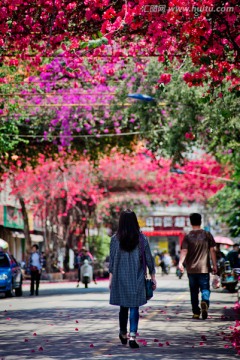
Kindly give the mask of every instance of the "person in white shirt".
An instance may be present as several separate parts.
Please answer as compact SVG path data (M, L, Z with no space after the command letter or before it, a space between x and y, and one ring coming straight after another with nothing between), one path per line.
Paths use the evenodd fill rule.
M39 296L39 287L41 274L42 266L42 258L38 251L39 247L36 244L32 246L32 252L30 256L29 263L31 278L30 296L33 296L34 294L34 290L35 284L36 282L36 286L35 295Z

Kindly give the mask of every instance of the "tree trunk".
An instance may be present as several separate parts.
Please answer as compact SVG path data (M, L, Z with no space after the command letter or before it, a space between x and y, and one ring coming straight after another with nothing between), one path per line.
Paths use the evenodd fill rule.
M26 251L25 251L27 254L30 253L31 249L31 241L29 225L29 221L26 207L24 199L20 196L19 195L19 200L21 207L23 219L24 225L24 232L26 243Z

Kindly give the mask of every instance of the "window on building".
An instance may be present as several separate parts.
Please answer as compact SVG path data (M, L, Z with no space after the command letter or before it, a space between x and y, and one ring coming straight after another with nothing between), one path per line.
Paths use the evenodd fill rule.
M160 217L155 217L154 220L154 226L160 227L161 225L162 227L162 218Z
M173 226L172 221L172 217L164 217L163 219L163 223L164 227L172 227Z
M147 219L146 217L146 226L150 226L149 227L151 226L152 228L153 224L153 218L152 217L148 217Z
M176 217L175 220L175 227L181 227L181 228L185 227L185 217Z

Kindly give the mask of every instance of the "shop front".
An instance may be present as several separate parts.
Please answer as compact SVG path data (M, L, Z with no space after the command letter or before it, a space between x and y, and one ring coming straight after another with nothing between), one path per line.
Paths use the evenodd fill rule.
M24 225L23 219L22 215L21 210L15 207L6 205L0 205L0 238L1 238L8 242L9 248L9 252L19 261L24 260L25 248L26 248L25 244ZM40 246L43 242L42 225L38 218L29 213L29 223L32 243L39 243Z
M11 206L0 205L0 237L9 243L9 252L13 254L13 255L18 261L22 261L25 248L25 238L23 230L24 226L23 220L21 212L18 208Z
M151 216L146 218L145 227L142 228L143 233L149 238L150 247L152 251L152 253L157 252L168 252L172 257L176 255L180 249L183 239L185 235L185 230L189 225L189 216L171 216Z

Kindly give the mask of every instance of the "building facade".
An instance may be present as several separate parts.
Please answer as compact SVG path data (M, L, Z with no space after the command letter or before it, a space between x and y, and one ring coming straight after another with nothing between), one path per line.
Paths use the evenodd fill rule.
M11 195L11 189L8 183L4 186L4 190L0 190L0 238L1 238L8 242L9 250L18 261L22 261L24 259L25 249L25 245L24 224L20 204L18 200L15 196ZM31 237L32 243L43 243L43 228L41 219L37 215L33 216L33 215L30 211L28 214Z
M190 205L184 205L180 206L176 205L164 206L155 206L144 219L140 217L140 223L141 229L146 236L148 236L150 245L152 252L160 252L167 251L171 256L175 256L179 250L185 234L190 231L191 228L189 219L189 215L194 212L201 213L203 218L202 227L207 229L205 210L203 206L199 204L192 204Z

